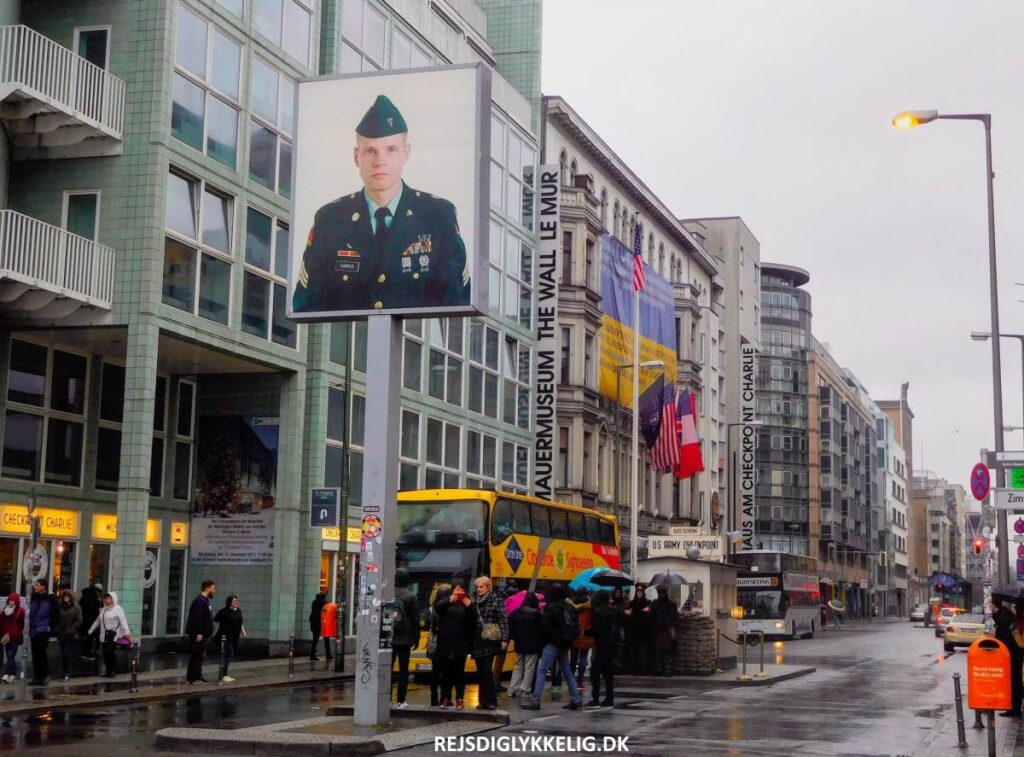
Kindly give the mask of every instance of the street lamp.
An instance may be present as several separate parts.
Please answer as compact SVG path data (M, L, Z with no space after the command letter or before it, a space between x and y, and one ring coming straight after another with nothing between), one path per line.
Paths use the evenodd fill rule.
M616 379L615 411L616 457L614 471L614 497L617 517L617 509L620 503L621 421L620 380L622 371L634 368L631 362L615 365ZM635 503L631 503L631 529L630 533L631 547L631 556L636 554L637 533L636 510ZM650 360L639 362L639 369L652 368L664 369L664 362L661 360ZM634 575L636 570L635 557L631 557L631 575ZM637 462L634 458L633 465L633 476L637 476ZM639 411L634 407L634 415ZM638 448L634 442L634 449Z
M934 110L903 111L894 117L892 123L899 128L908 129L936 120L968 120L981 122L984 128L985 140L990 292L991 334L1000 335L997 281L997 265L995 239L994 200L991 135L991 114L941 114ZM1000 339L992 339L993 408L994 414L995 452L1004 452ZM1009 581L1009 565L1006 557L1009 553L1007 523L1004 511L997 512L998 546L1001 556L998 566L998 582L1004 584ZM1005 484L1004 470L997 467L997 485L1001 487Z
M1021 344L1022 356L1022 366L1024 366L1024 334L1011 334L1001 333L1000 338L1011 338L1019 340ZM991 337L990 332L982 332L972 331L971 336L972 340L983 342L988 341ZM1004 426L1004 429L1011 430L1021 428L1012 426ZM1024 381L1021 386L1024 387Z
M729 461L730 491L730 497L729 510L726 527L735 529L737 525L737 475L738 462L733 451L731 428L742 426L749 426L757 429L765 424L761 421L756 419L751 421L727 423L727 457ZM743 533L740 531L732 531L728 534L737 533ZM731 556L732 551L730 546L729 552Z

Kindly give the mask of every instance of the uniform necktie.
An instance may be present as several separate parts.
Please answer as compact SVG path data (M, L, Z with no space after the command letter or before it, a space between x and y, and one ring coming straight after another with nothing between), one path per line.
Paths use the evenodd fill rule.
M375 212L376 226L375 237L378 253L384 254L386 244L388 236L387 218L392 214L388 207L380 207Z

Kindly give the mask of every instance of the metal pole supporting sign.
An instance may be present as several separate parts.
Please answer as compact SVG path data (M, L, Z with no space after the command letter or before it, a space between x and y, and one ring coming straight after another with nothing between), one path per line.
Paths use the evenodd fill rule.
M354 611L356 615L357 644L355 662L355 693L354 722L358 727L387 723L390 713L390 686L391 664L390 635L381 636L382 616L394 598L395 549L397 521L397 498L399 430L401 360L401 320L384 314L368 316L367 343L367 385L375 389L366 396L366 417L374 419L376 433L365 435L360 564Z

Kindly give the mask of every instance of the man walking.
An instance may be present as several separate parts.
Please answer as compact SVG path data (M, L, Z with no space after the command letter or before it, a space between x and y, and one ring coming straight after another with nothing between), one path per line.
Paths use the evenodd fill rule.
M395 609L393 613L393 621L392 668L398 660L397 707L403 709L407 707L406 698L408 686L410 654L418 645L421 632L420 616L417 597L409 588L409 574L405 568L398 568L395 573Z
M209 682L203 677L202 668L207 644L210 637L213 633L213 617L211 609L211 601L216 592L216 585L214 581L206 580L201 583L201 592L191 603L185 626L185 632L190 641L190 656L187 674L187 683L192 684Z
M522 709L539 710L547 673L555 665L560 669L569 688L570 702L563 709L581 710L582 700L569 660L569 647L580 636L578 619L575 610L568 602L565 588L560 584L555 584L550 587L547 597L548 602L543 612L542 625L545 642L537 670L531 698L521 703Z
M48 644L50 637L54 635L60 616L60 608L56 596L48 592L46 581L39 579L33 583L30 602L29 631L33 663L33 676L30 686L44 686L49 678Z

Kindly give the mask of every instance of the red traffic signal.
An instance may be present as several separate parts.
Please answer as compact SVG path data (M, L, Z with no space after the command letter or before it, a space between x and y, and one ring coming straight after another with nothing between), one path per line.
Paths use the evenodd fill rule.
M985 544L985 540L980 537L974 538L973 545L975 555L980 555L982 552Z

